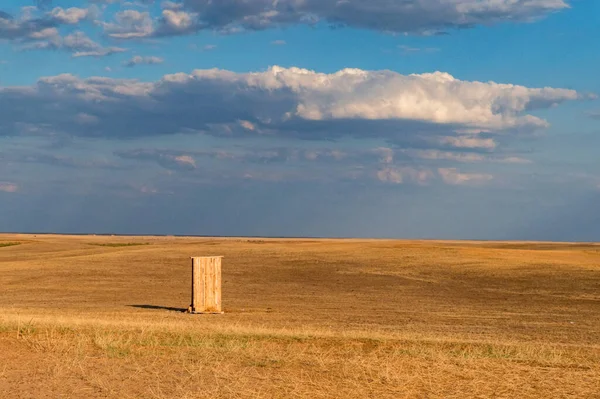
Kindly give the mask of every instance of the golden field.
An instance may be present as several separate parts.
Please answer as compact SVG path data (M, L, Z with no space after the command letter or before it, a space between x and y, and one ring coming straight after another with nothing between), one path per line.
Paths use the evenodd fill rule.
M215 239L203 238L25 235L0 235L0 398L600 398L600 245L586 244L356 240ZM181 312L190 302L190 256L223 255L223 287L224 315L189 315Z

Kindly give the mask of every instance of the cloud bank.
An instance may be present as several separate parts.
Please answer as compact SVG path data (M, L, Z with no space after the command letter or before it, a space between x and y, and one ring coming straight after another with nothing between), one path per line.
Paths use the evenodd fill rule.
M249 0L214 1L210 0L182 0L178 2L164 2L161 16L152 18L149 13L127 10L118 14L113 22L106 25L106 30L111 36L125 39L177 35L181 35L208 29L228 33L233 33L248 30L261 30L301 24L308 25L324 23L337 27L343 26L396 33L425 34L436 34L452 29L495 24L503 22L522 22L530 21L570 7L566 0L382 0Z
M400 139L415 135L428 135L451 146L493 148L494 142L487 137L479 137L480 133L497 134L515 130L526 132L546 127L549 123L529 112L555 106L561 103L586 98L576 91L558 88L535 88L491 82L476 82L459 80L446 73L404 75L389 71L370 71L347 69L327 74L296 68L283 68L275 66L263 72L239 73L215 69L167 75L155 82L94 77L84 79L68 74L42 78L33 87L0 87L0 135L64 133L70 135L115 138L145 137L190 132L198 132L226 137L277 135L290 138L327 139L346 137ZM34 106L36 113L28 112Z

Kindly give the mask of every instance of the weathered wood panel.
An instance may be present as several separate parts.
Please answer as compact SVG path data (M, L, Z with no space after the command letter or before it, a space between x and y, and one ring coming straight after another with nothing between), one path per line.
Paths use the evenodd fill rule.
M222 313L221 290L221 261L222 257L192 257L192 294L191 313Z

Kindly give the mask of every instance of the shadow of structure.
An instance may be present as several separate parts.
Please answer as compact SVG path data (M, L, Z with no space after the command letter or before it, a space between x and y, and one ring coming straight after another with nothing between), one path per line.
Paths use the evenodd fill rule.
M128 305L128 307L138 308L142 309L159 310L163 310L177 312L186 312L187 309L183 308L178 308L161 306L149 305Z

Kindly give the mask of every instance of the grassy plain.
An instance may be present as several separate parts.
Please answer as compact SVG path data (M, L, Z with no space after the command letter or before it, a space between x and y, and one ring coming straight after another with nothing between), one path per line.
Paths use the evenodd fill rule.
M0 398L600 398L600 245L587 244L349 240L294 240L22 235L0 235ZM224 255L223 272L224 315L189 315L179 312L190 304L190 256ZM21 243L13 247L2 243Z

